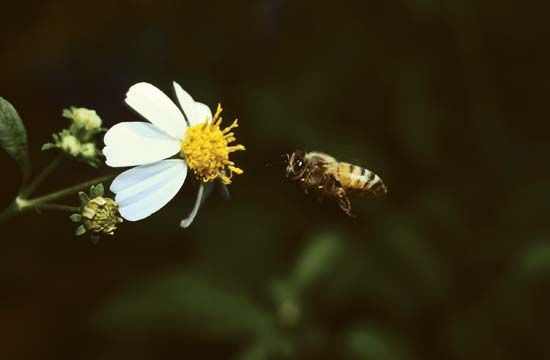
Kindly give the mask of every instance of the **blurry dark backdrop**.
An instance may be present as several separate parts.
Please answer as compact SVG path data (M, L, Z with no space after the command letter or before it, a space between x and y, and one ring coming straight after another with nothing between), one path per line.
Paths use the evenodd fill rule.
M539 359L547 357L550 256L550 190L548 104L549 87L548 12L534 2L454 0L416 0L337 2L273 0L245 1L98 1L87 2L51 1L3 3L0 27L0 94L17 108L27 127L35 173L53 157L39 147L67 123L60 110L71 105L96 109L107 127L121 121L139 120L122 102L130 85L147 80L172 95L171 80L177 80L197 99L213 106L221 100L226 119L239 117L238 139L248 150L235 156L246 172L231 184L232 201L225 201L213 194L190 229L182 231L177 223L192 207L196 190L190 182L169 206L142 222L122 224L116 235L95 245L84 237L73 237L74 227L63 213L26 214L0 226L0 358L9 359L157 359L162 358L221 359ZM319 203L285 180L280 166L264 166L296 148L323 151L378 172L390 190L387 198L353 200L356 219L347 218L332 202ZM95 176L97 171L82 164L69 162L40 189L45 192ZM5 153L0 151L2 174L1 206L7 205L19 187L17 167Z

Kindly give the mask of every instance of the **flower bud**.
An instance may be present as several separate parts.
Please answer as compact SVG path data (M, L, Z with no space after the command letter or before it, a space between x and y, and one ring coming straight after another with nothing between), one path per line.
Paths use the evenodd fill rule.
M67 117L72 118L75 124L80 125L89 131L92 130L96 130L100 128L102 124L102 120L97 114L95 110L91 110L86 108L75 108L73 107L66 113Z
M63 150L66 153L72 156L77 156L80 152L81 148L81 144L80 143L76 137L67 133L63 133L62 132L61 137L59 144L59 148Z
M92 199L83 207L81 212L83 223L87 230L97 233L101 233L113 235L114 231L116 228L117 224L123 222L122 218L118 214L118 204L110 198L105 198L100 196Z
M97 154L97 150L95 144L91 142L90 142L83 144L80 149L80 153L82 157L90 159L91 158L95 158Z

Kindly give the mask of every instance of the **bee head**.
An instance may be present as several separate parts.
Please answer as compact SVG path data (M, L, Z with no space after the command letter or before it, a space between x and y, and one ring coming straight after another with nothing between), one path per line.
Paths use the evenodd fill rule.
M287 158L286 177L295 180L299 179L303 174L305 170L305 151L301 150L295 150L291 155L286 154Z

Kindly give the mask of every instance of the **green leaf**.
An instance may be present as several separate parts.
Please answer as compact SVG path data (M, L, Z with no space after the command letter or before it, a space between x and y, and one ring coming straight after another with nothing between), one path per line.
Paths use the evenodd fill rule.
M5 149L8 153L18 164L22 174L23 182L24 184L30 175L30 164L28 154L28 148L27 133L22 121L14 107L7 101L0 97L0 146Z
M97 320L97 324L100 328L117 330L124 329L160 330L171 329L192 329L197 332L211 336L218 336L222 338L250 336L271 330L272 322L266 313L239 292L215 286L202 276L181 272L173 272L157 276L149 280L142 281L132 288L125 291L100 311Z
M298 291L304 290L316 282L327 273L331 271L333 266L342 252L342 245L340 236L335 233L329 232L319 234L313 238L302 253L296 264L293 272L291 275L291 281Z
M82 216L80 214L76 214L76 213L70 216L71 221L76 222L80 222L82 220Z
M300 320L301 314L301 302L310 290L322 281L327 275L331 273L336 265L341 259L346 250L343 243L340 235L335 232L328 231L318 233L312 237L298 258L291 272L286 278L275 280L271 285L271 294L274 300L279 306L278 312L279 320L286 325L294 326Z
M527 249L524 254L520 255L520 264L522 272L531 275L544 275L548 276L550 273L550 244L542 242L541 243L533 245Z
M84 225L80 225L76 230L75 233L77 236L84 235L82 234L86 233L86 229Z

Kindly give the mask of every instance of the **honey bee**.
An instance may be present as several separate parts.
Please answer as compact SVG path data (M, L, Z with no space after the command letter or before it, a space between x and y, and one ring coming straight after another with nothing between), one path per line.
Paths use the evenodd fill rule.
M353 195L376 196L386 195L387 189L380 177L369 170L352 164L338 161L331 156L320 152L306 152L302 150L296 150L291 154L286 156L287 165L286 170L286 177L291 180L300 181L301 186L306 194L313 191L321 200L323 197L336 199L340 207L347 215L352 216L351 205L348 196Z

